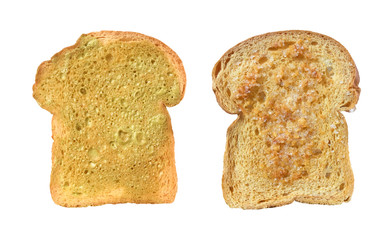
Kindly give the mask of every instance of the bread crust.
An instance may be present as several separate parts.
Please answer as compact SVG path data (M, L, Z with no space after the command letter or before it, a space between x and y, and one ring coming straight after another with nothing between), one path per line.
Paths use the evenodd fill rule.
M174 151L174 142L173 133L168 112L165 106L173 106L177 104L181 101L184 95L186 86L186 77L184 68L182 62L176 53L166 45L157 39L135 32L107 31L101 31L82 35L73 46L67 47L54 55L51 59L40 64L37 71L34 85L33 86L33 96L41 107L53 114L52 123L53 140L52 157L52 164L53 166L51 176L50 189L52 198L55 203L61 206L68 207L75 207L96 206L106 204L129 203L173 203L177 190L177 178L175 166ZM68 195L64 192L59 179L59 172L54 167L55 158L60 154L57 148L59 143L55 140L60 138L66 134L61 126L59 118L61 108L55 105L46 105L42 95L38 94L40 86L42 80L46 78L46 74L50 74L50 69L56 59L79 47L83 37L88 36L96 39L104 45L109 43L118 41L123 42L147 42L151 43L159 49L169 61L178 76L180 97L176 103L170 104L166 102L161 103L160 109L164 114L167 119L168 125L167 139L171 142L165 145L162 149L166 166L164 174L166 183L161 183L160 189L156 192L145 193L140 197L134 197L129 193L123 193L124 189L120 187L116 189L107 189L98 196L92 197L76 197Z
M262 189L257 189L245 190L239 187L244 176L239 176L243 170L241 165L237 171L235 161L250 161L247 159L238 159L237 154L240 150L238 146L238 138L245 130L242 124L245 115L238 106L222 93L223 88L226 86L226 82L231 81L227 76L229 73L229 63L237 52L241 53L263 40L280 36L303 36L307 37L311 36L318 37L336 46L348 60L352 71L352 75L345 84L348 90L351 94L350 101L343 105L338 107L338 112L343 111L349 111L353 109L357 103L361 92L359 85L360 79L357 67L354 62L349 53L344 46L332 38L325 35L309 31L295 30L286 31L272 32L252 37L244 41L237 44L226 52L215 65L212 71L213 89L219 106L226 112L230 114L238 114L238 118L232 123L227 132L227 136L226 151L224 157L224 166L222 182L223 195L226 202L230 207L237 207L245 209L257 209L281 206L297 201L305 203L331 205L349 201L351 197L353 190L354 179L348 155L342 165L342 170L345 175L345 180L344 190L340 193L334 193L321 196L316 196L308 194L303 194L298 191L288 193L284 196L280 196L256 202L252 200L245 199L245 195L251 195L250 191L265 191ZM345 133L345 141L348 137L346 122L345 124L346 128ZM267 189L266 191L273 191L272 189ZM349 151L346 149L347 155ZM342 115L342 119L345 121Z

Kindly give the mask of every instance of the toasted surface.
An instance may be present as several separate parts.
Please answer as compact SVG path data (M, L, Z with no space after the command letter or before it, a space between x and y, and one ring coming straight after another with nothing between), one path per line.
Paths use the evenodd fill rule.
M170 118L165 106L173 106L179 103L183 97L186 81L184 69L181 61L177 55L163 43L153 38L135 32L122 32L104 31L82 35L75 45L64 49L52 57L50 61L43 62L38 69L32 94L41 107L53 113L52 128L53 134L51 188L53 200L60 205L70 207L97 205L109 203L169 203L174 201L177 188L177 180L174 156L174 141Z
M228 206L244 208L264 208L284 205L296 201L323 204L338 204L351 199L354 181L349 159L348 146L348 135L346 122L340 111L348 111L353 109L359 98L359 77L357 69L350 55L341 44L329 37L316 33L305 31L285 31L265 34L251 38L230 49L216 64L213 70L213 89L219 104L227 113L238 114L238 119L228 128L222 185L224 197Z

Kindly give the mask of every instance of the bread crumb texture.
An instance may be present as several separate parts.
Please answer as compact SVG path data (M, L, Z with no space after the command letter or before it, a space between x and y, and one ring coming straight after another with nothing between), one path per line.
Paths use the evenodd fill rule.
M263 208L284 205L295 201L323 204L339 204L350 199L353 189L353 175L350 164L348 149L348 135L346 122L340 111L349 111L354 109L360 95L358 70L348 52L340 43L324 35L305 31L284 31L257 36L247 40L230 49L216 64L213 70L213 88L220 106L229 113L238 114L238 119L228 128L222 185L225 200L229 206L244 208Z
M186 82L184 69L181 61L173 51L161 42L155 39L138 33L105 31L82 35L75 45L64 49L52 57L52 59L41 64L36 75L36 82L33 88L33 95L41 107L53 113L52 126L53 135L51 187L52 198L57 204L68 207L78 207L111 203L170 203L174 201L177 188L177 180L174 156L174 141L170 118L165 106L173 106L179 103L183 97Z

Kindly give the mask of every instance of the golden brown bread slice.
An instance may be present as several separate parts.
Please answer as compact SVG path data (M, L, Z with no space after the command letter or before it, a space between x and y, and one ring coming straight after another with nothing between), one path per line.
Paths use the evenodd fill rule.
M64 49L39 66L32 94L40 106L53 114L52 125L53 136L52 158L51 191L54 202L65 207L76 207L114 203L170 203L174 201L177 188L177 180L174 156L174 141L170 118L165 106L171 107L179 103L183 97L186 81L184 69L181 61L174 51L158 40L138 33L126 32L102 31L81 36L75 45Z
M340 111L348 111L353 109L358 100L360 92L358 71L350 55L342 45L330 37L307 31L283 31L256 36L240 43L226 52L213 68L213 89L219 104L227 113L238 114L238 119L228 128L222 185L225 201L231 207L239 207L244 209L273 207L288 204L294 201L322 204L340 204L345 201L349 201L353 191L353 175L349 161L348 144L348 135L346 122Z

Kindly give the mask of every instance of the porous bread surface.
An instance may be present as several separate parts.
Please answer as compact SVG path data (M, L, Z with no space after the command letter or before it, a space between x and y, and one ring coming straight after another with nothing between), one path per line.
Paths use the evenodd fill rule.
M42 63L38 70L32 94L41 107L53 113L52 126L53 136L52 159L52 170L50 187L53 199L59 206L76 207L114 203L169 203L174 201L177 188L177 180L174 156L174 141L170 117L165 106L173 106L179 103L183 97L186 81L184 69L181 61L173 51L161 42L155 39L138 33L103 31L81 36L75 45L65 49L53 56L51 60Z
M353 175L349 161L347 124L340 111L348 111L353 109L358 100L360 92L358 71L350 55L341 44L329 37L316 33L305 31L286 31L265 34L248 39L229 50L216 64L213 70L213 88L219 105L228 113L238 114L238 118L228 129L222 184L224 197L228 206L244 208L264 208L284 205L295 201L323 204L338 204L350 200L353 190Z

